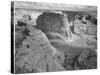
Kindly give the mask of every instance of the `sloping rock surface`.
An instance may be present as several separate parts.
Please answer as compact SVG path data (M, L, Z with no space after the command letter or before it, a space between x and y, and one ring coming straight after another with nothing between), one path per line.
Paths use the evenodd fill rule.
M64 55L58 52L49 42L49 41L44 33L37 29L32 27L27 27L27 30L29 30L29 34L28 36L24 36L25 38L20 45L20 47L18 48L16 48L16 54L15 58L16 57L15 59L16 73L20 73L35 72L45 72L50 71L48 72L53 71L62 71L66 70L60 65L64 62ZM19 39L18 40L18 36L21 40L22 35L17 33L16 32L16 37L17 43Z

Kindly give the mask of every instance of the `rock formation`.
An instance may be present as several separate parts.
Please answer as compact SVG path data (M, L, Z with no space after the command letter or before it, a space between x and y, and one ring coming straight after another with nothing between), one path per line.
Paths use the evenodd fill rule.
M45 34L46 32L46 34L48 38L57 37L58 35L59 38L64 40L65 39L71 38L71 34L72 36L69 26L68 21L66 16L62 14L52 13L45 13L44 11L44 13L40 15L37 19L37 20L36 24L37 22L36 28L41 29ZM54 32L54 36L53 34Z

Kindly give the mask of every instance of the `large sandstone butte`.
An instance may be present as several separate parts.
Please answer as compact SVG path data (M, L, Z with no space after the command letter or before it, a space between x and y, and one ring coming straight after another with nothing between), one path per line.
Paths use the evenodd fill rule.
M37 22L36 28L41 29L45 34L46 32L47 37L50 39L55 37L57 39L58 38L62 39L66 39L71 38L71 33L68 22L67 17L66 18L65 14L52 13L48 12L44 12L44 13L40 15L37 19L37 20L36 24Z

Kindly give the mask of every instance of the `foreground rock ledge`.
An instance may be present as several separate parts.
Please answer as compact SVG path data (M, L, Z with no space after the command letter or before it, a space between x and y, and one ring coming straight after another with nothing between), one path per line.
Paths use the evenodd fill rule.
M63 71L65 70L61 65L62 62L63 64L64 58L63 54L59 53L49 42L45 34L44 33L37 30L35 32L33 29L33 33L31 30L30 34L31 32L30 36L25 37L27 38L22 42L22 47L18 49L17 53L16 54L16 61L15 59L16 63L15 62L16 66L16 73L20 73L31 72L43 72L58 71ZM58 58L59 56L59 60Z

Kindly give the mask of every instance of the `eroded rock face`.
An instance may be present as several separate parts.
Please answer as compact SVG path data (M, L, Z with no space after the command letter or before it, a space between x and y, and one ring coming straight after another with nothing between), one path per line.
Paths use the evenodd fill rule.
M16 69L16 73L20 73L33 72L45 72L50 71L48 72L53 71L61 71L66 70L60 65L63 64L64 60L64 54L62 54L59 52L50 44L48 39L44 33L37 29L33 27L26 26L26 29L29 30L28 36L27 34L26 36L24 32L24 34L25 38L20 45L19 49L18 47L16 51L16 57L15 55L16 59L15 60L16 64L15 62ZM22 39L20 38L24 35L19 34L17 31L16 37L17 35L16 40L20 40L18 38ZM23 34L24 31L25 33L25 29L22 33Z
M90 69L97 68L97 55L95 51L93 50L88 49L84 49L81 53L78 59L78 63L79 64L75 65L81 69Z

